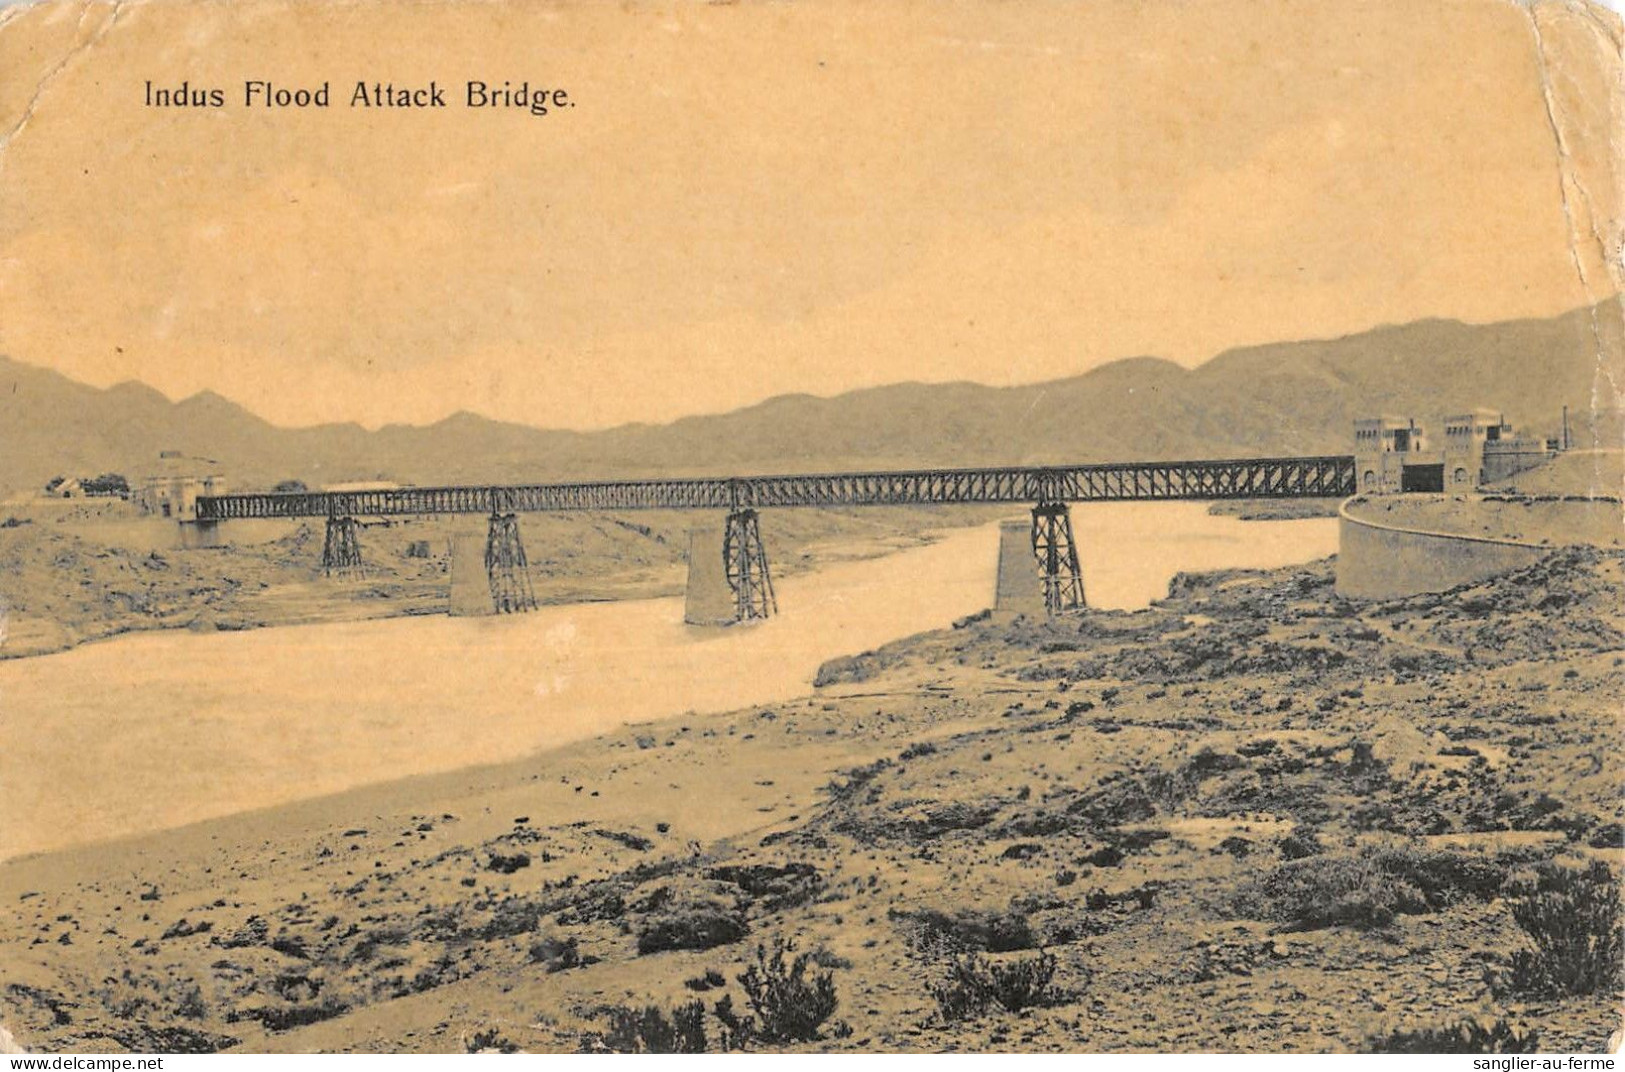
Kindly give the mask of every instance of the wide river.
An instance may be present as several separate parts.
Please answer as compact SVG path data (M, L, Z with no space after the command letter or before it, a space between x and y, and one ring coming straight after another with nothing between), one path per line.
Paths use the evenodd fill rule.
M991 605L998 532L995 525L947 532L932 545L784 579L778 584L779 616L748 628L702 630L683 625L681 598L554 606L526 615L485 618L424 617L204 634L173 631L131 634L57 654L0 662L0 858L191 822L394 778L510 759L591 736L630 722L775 702L805 694L820 663L948 622ZM1248 522L1209 516L1202 504L1091 504L1073 511L1090 604L1102 608L1133 608L1160 597L1176 571L1272 566L1308 560L1336 552L1335 520Z

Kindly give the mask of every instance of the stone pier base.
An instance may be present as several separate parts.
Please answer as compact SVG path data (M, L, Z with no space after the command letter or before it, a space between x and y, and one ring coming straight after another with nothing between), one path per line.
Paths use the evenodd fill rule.
M181 521L178 526L179 530L178 545L180 549L212 548L225 546L225 541L221 533L221 524L216 521Z
M487 536L482 533L460 533L453 536L451 546L449 612L451 616L487 616L495 613L485 559Z
M736 598L727 581L723 556L723 532L720 525L707 525L689 530L688 571L684 619L687 624L708 626L733 624L737 619Z
M1019 615L1041 618L1046 616L1043 588L1032 549L1032 527L1030 521L1011 521L1001 523L994 614L1009 619Z

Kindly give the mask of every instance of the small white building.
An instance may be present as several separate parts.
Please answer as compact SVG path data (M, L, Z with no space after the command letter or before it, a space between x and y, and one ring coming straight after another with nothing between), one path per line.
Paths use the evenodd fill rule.
M135 490L133 498L146 513L175 520L195 520L197 497L225 494L226 488L223 479L215 475L156 475L145 478Z

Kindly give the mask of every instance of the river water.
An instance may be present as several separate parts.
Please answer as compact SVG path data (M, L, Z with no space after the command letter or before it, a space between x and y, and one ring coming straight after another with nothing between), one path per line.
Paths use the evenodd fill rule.
M588 737L630 722L782 701L806 693L819 664L834 656L859 652L982 609L992 601L998 530L995 525L948 532L931 545L779 581L780 616L750 627L703 631L683 626L681 598L569 605L501 618L409 618L206 634L163 632L132 634L53 655L0 662L0 858L157 829L395 778L511 759ZM1208 516L1202 504L1093 504L1073 511L1090 604L1101 608L1133 608L1161 596L1176 571L1280 565L1324 556L1336 550L1335 520L1247 522Z

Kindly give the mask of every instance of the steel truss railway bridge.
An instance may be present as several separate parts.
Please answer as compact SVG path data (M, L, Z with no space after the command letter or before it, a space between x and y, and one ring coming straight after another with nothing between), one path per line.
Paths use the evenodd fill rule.
M1007 467L503 485L389 488L372 490L235 494L198 497L195 521L201 528L241 519L326 518L323 565L329 575L361 569L359 518L456 514L489 517L485 562L494 611L524 610L535 605L516 516L522 513L662 509L727 511L722 535L721 576L726 577L732 621L765 617L777 609L760 534L757 511L768 508L897 505L1030 504L1033 577L1049 614L1084 607L1082 577L1070 520L1069 504L1095 502L1347 497L1357 490L1353 456L1305 457L1111 463L1034 467ZM691 593L696 564L690 555Z

